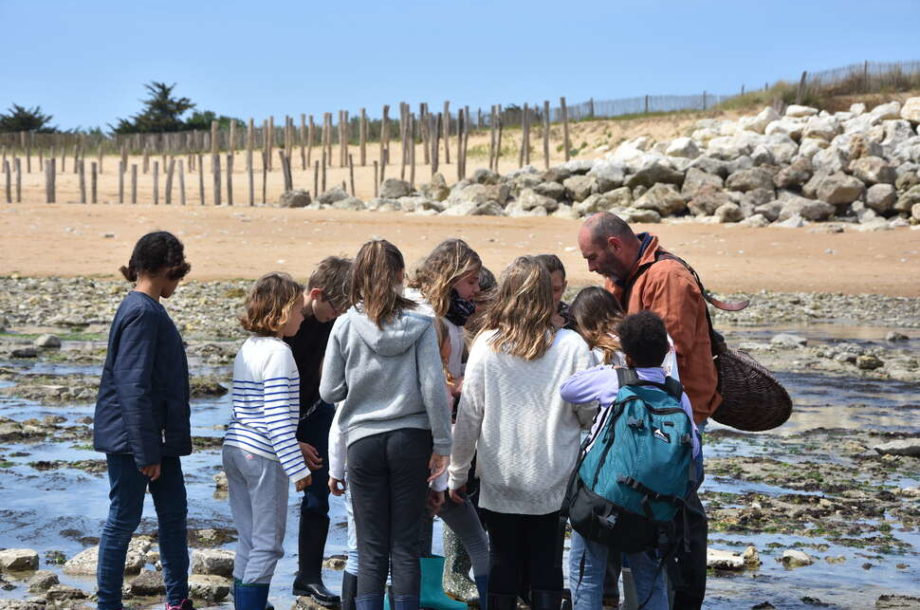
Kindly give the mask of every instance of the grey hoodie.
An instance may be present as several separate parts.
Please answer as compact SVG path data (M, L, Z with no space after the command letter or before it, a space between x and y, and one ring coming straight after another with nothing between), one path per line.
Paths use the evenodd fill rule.
M335 321L326 349L319 393L325 402L338 404L340 429L345 435L347 444L377 434L405 428L431 429L433 438L433 452L449 456L451 449L450 418L443 369L435 330L431 317L409 311L402 312L396 319L381 328L353 306Z

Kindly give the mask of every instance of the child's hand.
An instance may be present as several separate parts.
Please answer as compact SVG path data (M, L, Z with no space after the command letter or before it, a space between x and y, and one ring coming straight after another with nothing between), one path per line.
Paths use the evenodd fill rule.
M432 482L446 471L449 461L449 456L432 453L429 463L429 469L430 475L427 480L428 483Z
M451 501L459 504L464 502L466 497L466 484L457 489L451 489L449 493Z
M295 491L299 492L303 491L312 484L312 476L308 474L307 476L295 482Z
M315 471L321 469L323 464L323 460L315 447L307 443L302 442L298 442L298 444L307 466L311 471Z
M430 489L428 494L427 503L427 508L430 515L435 517L445 502L445 492Z
M346 485L344 481L330 477L328 481L328 487L332 495L337 496L341 496L345 493Z
M448 385L452 396L456 398L460 396L462 391L463 378L461 378Z
M160 477L161 471L161 464L152 464L154 465L149 465L139 468L140 472L149 478L151 482L156 480Z

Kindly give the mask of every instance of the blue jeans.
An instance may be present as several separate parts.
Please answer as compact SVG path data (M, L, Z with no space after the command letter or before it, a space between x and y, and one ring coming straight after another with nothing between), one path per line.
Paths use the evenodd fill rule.
M569 576L572 595L573 610L599 610L603 607L604 587L609 548L605 545L584 539L581 535L573 530L569 558ZM623 553L624 567L629 567L632 572L639 604L651 595L643 610L668 610L669 604L663 569L659 571L657 558L647 553Z
M153 498L158 520L158 537L168 605L178 605L188 597L188 577L189 559L187 543L187 504L183 473L179 457L163 457L161 463L161 476L155 481L151 481L139 471L132 454L107 454L108 473L110 485L110 510L100 539L97 569L98 605L99 610L115 610L122 607L122 589L127 551L132 535L141 521L145 492L148 487Z

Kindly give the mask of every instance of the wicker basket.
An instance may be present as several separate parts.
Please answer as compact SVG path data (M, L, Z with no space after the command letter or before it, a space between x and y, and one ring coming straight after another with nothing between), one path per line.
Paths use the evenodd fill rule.
M724 401L712 416L716 422L744 431L764 431L778 427L787 421L792 412L792 401L787 391L769 371L745 352L729 348L722 342L715 360L719 375L719 389Z

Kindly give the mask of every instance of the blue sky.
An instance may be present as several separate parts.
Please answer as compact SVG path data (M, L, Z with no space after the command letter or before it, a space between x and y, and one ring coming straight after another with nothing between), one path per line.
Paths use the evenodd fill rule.
M396 108L400 102L480 106L553 100L564 94L570 103L653 94L728 93L812 71L868 60L920 60L920 0L828 1L583 0L579 2L541 1L421 0L326 2L171 0L0 0L0 111L15 103L43 108L60 128L103 126L138 112L146 81L177 83L176 93L190 97L200 108L242 118L309 114L365 107L376 117L385 102Z

